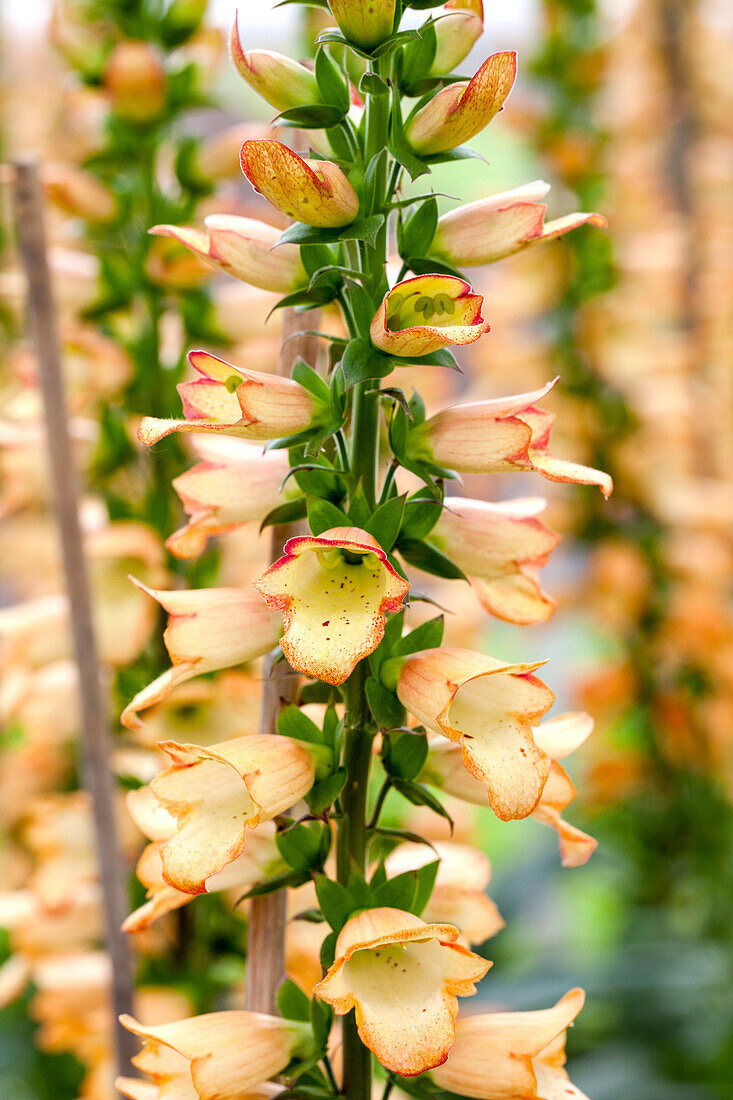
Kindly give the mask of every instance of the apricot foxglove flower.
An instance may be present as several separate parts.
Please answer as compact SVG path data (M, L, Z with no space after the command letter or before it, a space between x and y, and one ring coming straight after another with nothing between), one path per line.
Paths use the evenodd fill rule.
M337 1015L344 1015L354 1008L360 1038L386 1068L407 1077L417 1075L444 1062L454 1042L458 997L475 994L476 984L492 965L456 942L460 932L450 924L428 924L413 914L390 908L367 909L348 920L337 937L334 963L323 980L314 988L314 995L332 1005Z
M463 761L469 772L484 785L493 811L502 820L522 818L532 813L539 801L550 770L550 759L535 743L532 726L553 705L554 693L533 674L541 663L511 665L474 651L445 647L418 652L405 660L397 675L396 692L404 706L430 731L443 734L452 741L460 743Z
M332 161L305 160L280 142L268 139L244 141L240 156L242 171L256 191L261 194L279 211L292 219L316 227L338 227L347 225L357 217L359 209L359 198L344 172Z
M214 588L194 590L156 590L135 582L139 588L159 603L170 616L164 640L173 665L139 692L125 708L121 717L122 724L131 729L140 727L139 712L167 697L175 686L195 676L250 661L262 656L276 645L280 632L279 616L269 610L252 589Z
M134 123L145 123L158 116L163 109L166 98L166 77L164 61L160 52L151 42L122 40L115 45L108 59L103 76L103 86L110 98L114 109L120 116Z
M460 1019L456 1026L456 1042L445 1063L431 1072L432 1080L441 1088L478 1100L515 1100L518 1096L530 1100L551 1099L587 1100L586 1096L571 1084L564 1068L566 1031L582 1008L585 997L583 990L574 988L552 1007L544 1010L512 1013L484 1013Z
M489 56L470 81L458 81L442 89L414 115L407 128L407 137L414 150L421 155L434 155L452 150L481 132L501 109L513 86L516 76L516 52L502 52Z
M450 0L445 4L443 12L434 24L437 41L436 55L431 68L431 75L449 74L467 56L483 32L484 24L483 0Z
M371 338L376 347L392 355L413 357L429 354L449 345L462 345L476 342L490 327L481 314L483 296L474 293L469 284L453 276L435 274L419 276L404 280L387 293L371 324Z
M122 1025L145 1041L143 1051L131 1060L137 1069L151 1076L159 1088L159 1097L166 1096L206 1100L231 1100L272 1095L268 1090L260 1091L259 1087L281 1072L295 1055L306 1055L312 1044L309 1024L242 1010L217 1012L150 1027L142 1025L130 1016L121 1017ZM122 1079L117 1082L118 1089L134 1100L151 1096L150 1088L140 1091L141 1081Z
M287 294L305 285L307 278L300 259L300 251L297 245L287 244L274 248L282 232L276 228L248 217L226 214L211 214L204 219L205 230L184 226L158 225L149 230L153 235L176 239L210 265L255 287L280 294Z
M593 853L598 844L595 840L563 819L562 813L574 796L575 790L570 779L557 761L582 744L593 729L593 719L583 712L573 712L559 715L542 723L533 729L535 744L551 758L551 768L540 799L532 814L537 821L557 830L563 866L572 867L583 865ZM428 759L420 775L420 779L452 796L476 805L486 805L487 799L484 785L465 769L459 745L437 738L431 739Z
M468 576L481 604L487 612L508 622L526 624L548 621L554 610L555 602L542 592L537 574L561 538L536 518L547 503L541 498L527 498L494 504L478 500L447 497L438 523L429 536L431 542L447 554Z
M399 611L410 586L391 566L385 553L373 537L357 527L331 528L320 536L300 536L287 540L283 555L253 584L269 606L282 612L284 632L280 645L294 670L335 685L345 682L359 661L374 651L384 635L386 613Z
M492 399L451 406L413 428L408 439L409 452L415 457L463 473L483 474L501 472L534 470L551 481L598 485L606 498L613 492L613 480L604 472L559 458L550 451L550 438L555 416L535 406L556 384L556 379L538 390L505 398Z
M187 525L168 538L166 545L170 552L179 558L193 559L203 552L210 537L229 532L248 522L262 520L275 507L300 495L291 480L283 490L282 484L290 468L287 453L281 450L265 451L259 446L240 439L193 435L193 448L201 461L172 482L189 518Z
M331 11L345 37L355 45L365 50L371 50L377 46L392 33L395 18L396 0L328 0Z
M274 828L270 822L266 822L249 831L245 851L223 869L205 880L205 893L212 893L233 889L246 890L269 877L288 870L279 855L274 838ZM195 895L176 889L165 880L163 871L162 840L155 840L145 847L136 866L136 876L146 889L146 902L127 917L122 926L123 930L130 933L144 931L164 915L191 902ZM177 821L171 815L167 839L175 834Z
M190 351L188 359L202 377L178 385L186 420L161 419L146 416L141 419L137 436L143 444L152 445L173 432L220 433L252 440L267 440L298 433L311 425L314 414L314 400L304 388L291 379L237 367L205 351Z
M104 222L113 218L117 210L117 202L110 189L92 174L74 164L48 161L43 165L41 179L44 192L49 201L69 215L93 222Z
M460 929L462 940L469 946L481 944L506 926L495 904L486 894L491 878L491 865L484 853L470 845L449 841L435 841L429 846L423 843L409 842L401 844L390 853L384 864L390 877L422 867L438 858L440 862L434 887L423 914L428 922L453 924Z
M253 90L278 111L282 111L295 107L321 102L321 97L314 73L305 66L277 52L266 50L244 51L239 30L238 15L236 11L229 38L231 58L236 69Z
M207 747L163 741L159 746L171 759L173 765L153 779L150 789L158 802L176 821L175 832L159 846L164 880L178 890L191 894L206 893L208 881L238 858L244 850L248 832L294 805L311 789L316 773L316 761L322 754L322 748L277 735L247 735Z
M539 180L526 185L464 205L441 216L430 251L435 256L459 267L483 265L500 259L531 245L558 237L584 224L606 227L607 221L602 215L595 213L575 213L545 223L546 205L540 201L550 189L550 185Z

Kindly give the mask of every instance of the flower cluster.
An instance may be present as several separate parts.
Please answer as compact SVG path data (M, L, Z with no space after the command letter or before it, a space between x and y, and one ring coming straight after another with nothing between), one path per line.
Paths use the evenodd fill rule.
M308 157L271 138L251 138L241 145L241 170L256 192L292 224L282 234L250 218L210 214L202 228L158 225L153 232L174 238L208 263L258 288L280 294L280 308L323 311L332 331L317 333L329 354L295 364L290 378L228 362L204 350L189 353L197 378L181 383L182 420L150 407L139 426L139 441L150 446L174 432L192 434L199 463L174 482L190 520L167 541L171 553L194 559L210 539L258 519L265 527L308 520L258 578L228 587L145 591L170 615L164 639L172 666L129 701L122 722L134 730L188 680L277 652L294 687L271 732L158 739L169 766L129 796L131 813L150 840L138 869L149 899L127 922L135 930L200 894L237 886L256 896L290 886L296 914L316 925L314 981L285 981L277 1000L282 1016L231 1010L148 1028L128 1017L123 1023L146 1043L136 1062L152 1083L124 1079L119 1086L132 1099L177 1093L221 1100L277 1094L277 1079L314 1097L369 1098L374 1056L392 1085L417 1098L449 1093L479 1098L577 1096L564 1068L565 1033L584 1003L579 989L542 1011L459 1017L458 998L471 996L491 964L472 950L503 925L485 890L490 872L481 852L447 842L432 860L413 833L386 828L383 812L389 795L447 817L445 796L490 808L501 822L532 817L558 831L563 864L576 867L590 857L595 842L561 818L575 791L559 762L589 735L593 721L579 713L545 719L555 695L538 673L545 661L512 662L457 645L443 645L443 618L416 619L424 576L470 585L481 611L516 624L544 622L554 610L537 577L559 537L539 519L543 502L532 497L491 503L446 494L446 483L462 474L520 473L613 490L607 474L558 457L549 447L554 416L541 405L553 386L502 398L488 395L429 414L419 394L402 388L422 370L457 367L451 350L490 338L484 300L454 267L487 263L601 218L584 213L544 223L546 185L534 184L439 216L436 195L401 198L405 173L415 180L452 158L502 110L517 75L514 53L496 52L466 81L449 76L481 35L483 12L476 0L451 0L417 32L400 28L403 5L393 0L330 0L335 24L319 36L314 71L278 54L246 49L236 22L230 43L236 69L253 89L312 140ZM342 1079L336 1082L333 1016L343 1016ZM403 270L389 280L392 236ZM382 789L371 807L370 777L379 775ZM451 861L466 869L458 882Z

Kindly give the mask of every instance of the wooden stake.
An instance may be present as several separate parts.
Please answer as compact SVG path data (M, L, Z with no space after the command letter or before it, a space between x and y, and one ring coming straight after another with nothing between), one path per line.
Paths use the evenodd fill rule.
M276 1014L276 992L285 975L285 953L284 949L287 891L282 890L252 899L248 927L247 976L245 1006L248 1010ZM260 729L262 733L274 734L281 700L291 701L295 698L298 683L296 675L284 660L276 661L279 650L268 656L261 708ZM300 357L312 366L317 362L317 338L297 334L303 331L303 317L307 316L310 328L317 328L316 313L299 314L293 309L285 309L283 321L283 340L277 374L288 377L296 360ZM293 525L272 527L270 561L281 557L284 542L295 533Z
M37 163L19 160L14 163L14 202L20 253L28 281L30 314L38 361L45 414L54 504L59 529L79 684L82 723L81 752L84 784L91 797L102 890L107 950L112 962L112 997L115 1016L131 1012L133 988L127 937L120 928L128 909L123 866L118 846L115 813L115 784L109 765L109 731L93 631L91 603L79 518L77 481L68 426L56 317L47 260L43 216L43 202ZM129 1060L139 1045L118 1023L114 1033L119 1072L130 1076Z

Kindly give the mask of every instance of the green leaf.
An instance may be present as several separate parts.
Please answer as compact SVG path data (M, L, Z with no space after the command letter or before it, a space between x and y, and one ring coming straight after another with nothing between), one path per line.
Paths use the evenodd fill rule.
M415 779L420 772L428 756L428 745L426 735L409 733L391 733L385 739L382 756L385 769L390 776L400 780L411 781Z
M269 877L263 882L257 884L251 888L238 899L236 905L254 897L264 896L285 888L295 888L311 880L311 875L307 872L290 871Z
M355 867L352 867L348 882L348 888L353 902L355 906L361 908L367 905L369 898L369 889L364 874Z
M410 781L394 780L394 788L414 805L424 805L448 821L453 829L453 821L448 812L439 800L423 785Z
M298 357L291 371L291 378L305 389L314 397L327 405L330 403L330 389L327 383L317 374L315 370L303 360Z
M375 537L385 551L390 551L394 545L400 532L405 505L406 497L403 495L387 501L376 509L368 521L365 529Z
M352 496L351 503L349 509L349 520L352 525L363 528L368 522L371 515L371 511L361 486L356 491Z
M417 541L423 539L433 530L439 519L444 506L428 492L421 490L406 502L402 528L403 536Z
M324 826L316 822L305 822L285 831L277 833L275 839L278 850L283 858L295 872L305 872L322 865L322 837Z
M390 91L389 84L380 76L377 73L367 72L361 76L358 87L358 91L362 97L369 96L382 96L389 95Z
M417 887L417 875L415 871L407 871L388 880L371 893L369 899L370 908L389 907L411 912L414 903Z
M383 355L366 340L354 339L346 346L341 363L345 389L348 389L365 380L382 378L391 373L393 368L391 359Z
M309 1004L311 1025L316 1045L319 1051L325 1051L327 1046L333 1022L334 1015L333 1008L315 997Z
M429 901L433 891L440 864L440 860L436 860L417 869L417 883L415 896L412 910L417 916L421 915Z
M466 576L447 556L423 540L408 538L402 538L397 547L397 551L411 565L433 575L446 579L468 580Z
M426 256L417 251L409 253L406 248L402 254L402 258L415 275L436 274L443 274L460 278L464 278L460 271L445 261L431 256ZM432 238L427 247L428 249L432 243Z
M313 814L321 814L334 803L342 791L348 776L345 768L340 767L335 772L316 783L306 797L306 803Z
M368 703L374 719L381 730L388 730L400 725L405 721L405 712L404 708L395 695L380 683L373 675L365 682L365 691Z
M350 240L364 240L374 247L377 234L385 221L383 214L376 214L369 217L356 220L346 227L321 228L313 227L297 222L284 231L278 240L276 246L284 243L309 244L327 244Z
M444 616L438 616L421 624L409 633L397 641L393 648L393 656L405 656L426 649L438 648L442 643L444 628Z
M342 118L348 113L350 106L350 93L349 82L339 67L330 56L326 48L322 46L316 51L315 70L315 75L319 90L325 103L332 105L340 111Z
M314 536L318 536L330 528L349 525L349 518L341 509L329 501L310 496L308 500L308 521L310 529Z
M375 890L387 881L387 877L384 859L380 859L369 883L370 890Z
M451 352L446 349L439 349L439 350L426 355L414 357L400 357L395 359L395 366L416 365L429 365L442 366L460 373L464 373Z
M263 520L260 526L260 531L271 526L279 526L286 525L297 522L305 517L307 513L306 498L302 497L295 500L289 501L277 507L269 512Z
M286 1019L300 1021L309 1021L311 1017L311 1001L295 982L287 977L279 987L277 994L277 1004L280 1015Z
M321 965L325 971L333 964L335 956L335 946L338 933L332 930L325 938L321 947L320 956Z
M339 932L355 908L353 899L346 887L322 874L317 874L315 878L315 887L319 905L326 920L335 933Z
M412 97L422 94L420 85L424 83L435 61L437 50L437 36L434 22L430 21L421 27L419 39L408 44L405 49L402 58L402 87L406 95Z
M320 681L313 681L304 685L301 692L300 697L303 704L325 704L329 702L336 689L331 686Z
M277 717L276 726L277 733L282 736L313 744L324 744L323 734L320 728L294 704L290 704L282 709Z
M438 223L438 205L436 197L431 197L423 202L405 223L402 234L402 257L425 254L432 244Z
M303 129L326 129L339 124L346 115L348 108L345 112L340 107L327 104L316 105L298 106L284 110L276 116L278 121Z

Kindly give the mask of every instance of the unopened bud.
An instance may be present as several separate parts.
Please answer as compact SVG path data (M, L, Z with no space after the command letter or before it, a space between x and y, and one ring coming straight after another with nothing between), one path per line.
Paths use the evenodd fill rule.
M150 43L125 41L117 44L111 54L104 75L104 85L110 96L116 112L129 121L143 123L156 117L162 111L166 96L166 78L162 56Z

